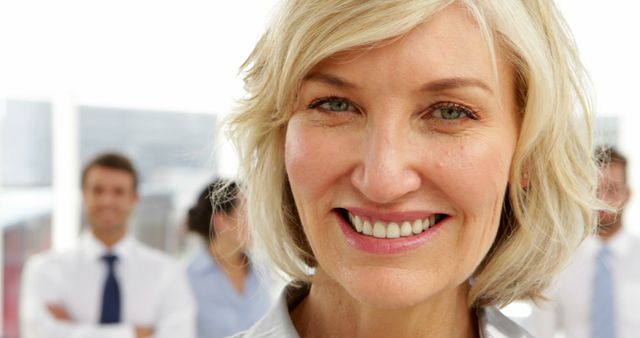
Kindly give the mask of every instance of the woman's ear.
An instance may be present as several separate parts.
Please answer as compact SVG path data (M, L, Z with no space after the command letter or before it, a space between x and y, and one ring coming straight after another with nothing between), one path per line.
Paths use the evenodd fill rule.
M530 181L529 180L529 176L528 172L522 172L520 176L520 185L522 189L526 190L529 186Z
M531 174L532 170L531 160L529 157L522 155L522 152L519 148L519 144L516 144L516 148L511 159L508 175L508 184L512 187L519 187L523 190L528 190L530 183Z
M531 166L527 163L523 161L520 167L520 169L519 173L517 173L520 186L523 190L527 190L528 186L529 188L530 180Z
M223 213L219 212L220 213L216 213L212 214L211 219L211 228L213 229L214 233L218 234L224 231L227 227L227 219Z

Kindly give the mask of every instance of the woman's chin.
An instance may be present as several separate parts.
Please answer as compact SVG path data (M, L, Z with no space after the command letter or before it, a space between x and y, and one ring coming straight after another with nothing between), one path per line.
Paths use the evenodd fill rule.
M446 285L440 281L426 278L424 271L420 272L395 269L383 269L392 271L374 271L375 269L367 269L368 271L353 271L343 285L347 293L360 303L365 304L374 308L390 310L413 307L428 301L442 292Z

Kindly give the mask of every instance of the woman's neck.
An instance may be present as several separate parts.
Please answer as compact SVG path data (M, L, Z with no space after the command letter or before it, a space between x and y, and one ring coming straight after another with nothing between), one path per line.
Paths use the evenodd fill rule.
M478 328L475 313L467 306L468 285L446 291L421 304L403 309L385 309L375 308L359 302L353 298L340 285L333 283L317 283L313 282L309 295L292 311L291 316L295 326L301 337L306 338L334 336L349 337L444 337L478 337Z
M222 242L213 241L209 247L211 255L217 264L225 274L238 293L242 294L244 291L246 278L248 274L249 263L247 258L243 251L240 250L236 247L230 247Z

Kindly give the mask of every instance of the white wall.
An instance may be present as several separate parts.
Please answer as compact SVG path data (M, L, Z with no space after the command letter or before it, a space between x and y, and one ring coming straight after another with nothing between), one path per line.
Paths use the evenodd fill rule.
M241 87L235 76L239 66L248 54L263 29L265 16L274 1L237 0L233 1L188 1L118 0L112 1L74 0L42 1L0 1L0 40L3 51L0 66L5 89L11 94L49 96L53 91L70 90L77 100L119 106L221 112L228 109L232 97L239 94Z
M243 95L242 84L237 74L239 67L249 53L262 32L269 13L274 4L274 0L192 1L115 0L111 1L79 0L38 1L29 0L13 1L0 1L0 97L70 101L81 104L211 113L223 116L231 110L235 99ZM234 152L221 140L217 140L222 150L218 153L225 158L218 170L227 176L235 174L236 162L227 160Z

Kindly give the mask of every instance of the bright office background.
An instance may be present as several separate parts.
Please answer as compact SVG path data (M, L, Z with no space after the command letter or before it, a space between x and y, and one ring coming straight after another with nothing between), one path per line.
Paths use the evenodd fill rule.
M231 149L217 131L221 120L233 107L234 99L243 96L242 83L236 73L262 32L275 0L198 1L114 0L110 1L64 0L52 1L0 0L0 259L4 262L0 275L0 314L0 336L17 337L17 305L21 270L26 259L34 253L50 247L63 248L73 245L81 223L78 175L81 165L101 150L116 149L131 155L142 173L142 201L133 222L136 233L143 241L180 256L188 245L183 225L185 212L201 189L213 175L234 176L237 161ZM633 36L640 31L640 22L634 17L640 10L640 3L625 0L599 1L560 0L559 4L574 32L584 62L591 74L597 98L599 139L617 145L630 159L630 179L633 190L640 193L640 175L634 175L640 155L633 147L639 140L640 114L632 100L638 95L640 72L640 49ZM639 234L640 200L631 200L626 217L626 225Z

